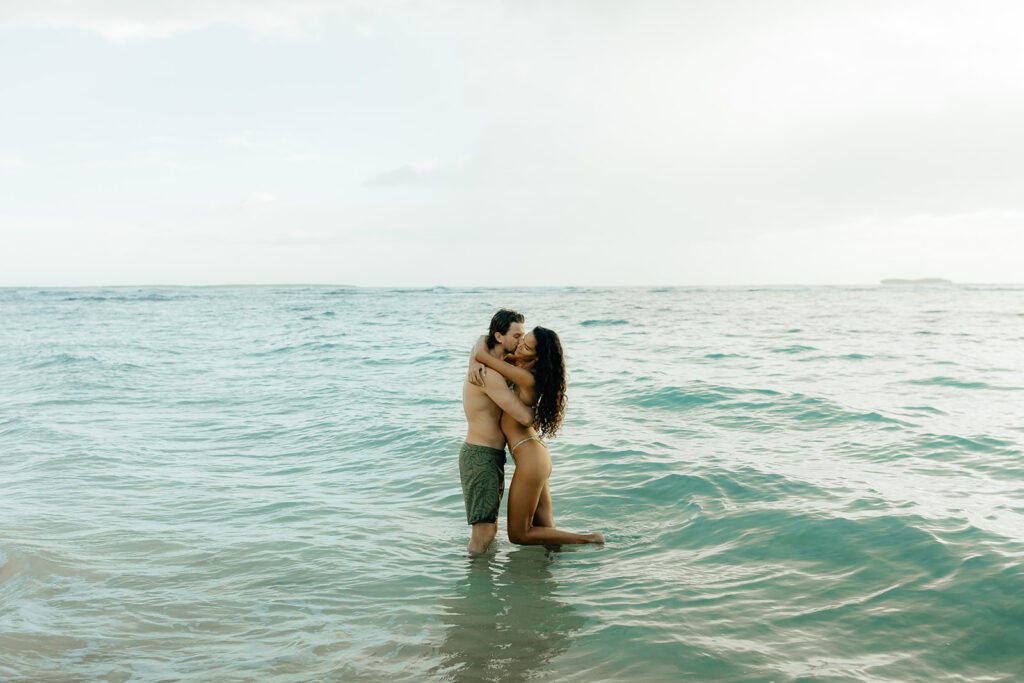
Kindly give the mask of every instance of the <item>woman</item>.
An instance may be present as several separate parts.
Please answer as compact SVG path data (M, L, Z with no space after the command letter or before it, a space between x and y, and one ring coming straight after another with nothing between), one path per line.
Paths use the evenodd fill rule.
M507 413L502 416L501 427L510 447L510 451L516 466L509 492L508 509L508 537L515 544L538 545L604 543L603 533L579 534L558 530L554 525L548 481L552 469L550 455L540 436L551 438L556 434L564 415L565 399L565 370L561 345L557 334L548 329L537 326L520 340L514 356L515 364L496 359L480 344L475 355L477 361L498 372L515 385L515 393L523 403L534 408L535 424L525 428Z

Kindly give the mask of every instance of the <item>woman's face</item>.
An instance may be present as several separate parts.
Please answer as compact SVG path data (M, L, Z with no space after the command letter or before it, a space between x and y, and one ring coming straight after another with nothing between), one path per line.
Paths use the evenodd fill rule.
M521 338L515 352L516 357L522 361L530 361L536 359L536 340L532 330Z

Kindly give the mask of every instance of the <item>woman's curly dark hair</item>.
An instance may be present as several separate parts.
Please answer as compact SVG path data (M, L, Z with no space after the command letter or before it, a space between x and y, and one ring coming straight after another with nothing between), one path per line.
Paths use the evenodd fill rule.
M535 426L543 437L552 438L556 435L564 416L566 397L565 367L562 347L558 335L549 329L537 326L532 331L535 339L537 359L532 369L535 379L536 402L534 406Z

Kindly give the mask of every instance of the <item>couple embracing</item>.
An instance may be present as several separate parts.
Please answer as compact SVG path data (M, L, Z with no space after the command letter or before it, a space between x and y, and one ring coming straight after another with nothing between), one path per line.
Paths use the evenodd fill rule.
M523 315L503 308L492 317L488 334L478 340L470 358L470 368L463 386L463 404L468 426L467 437L458 457L468 522L473 528L468 550L473 554L484 553L496 535L498 513L504 490L505 443L517 466L509 491L507 529L510 542L526 545L604 543L604 536L600 532L577 534L555 529L548 481L551 471L550 455L541 437L550 438L556 434L564 414L566 382L562 348L557 334L541 326L526 333Z

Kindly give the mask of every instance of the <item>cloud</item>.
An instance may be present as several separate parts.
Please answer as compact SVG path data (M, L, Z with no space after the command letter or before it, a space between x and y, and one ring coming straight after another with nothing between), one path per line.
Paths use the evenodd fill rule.
M259 33L295 34L299 32L303 20L324 13L329 3L291 2L250 2L222 1L214 3L187 2L183 3L152 3L83 1L71 3L42 0L22 3L7 3L0 14L0 23L40 25L58 28L71 28L98 33L116 42L152 38L166 38L179 33L199 30L217 24L234 25Z
M152 135L145 138L144 144L159 146L176 146L184 144L186 142L183 138L175 136L159 135Z
M281 204L281 198L273 193L262 191L254 191L242 198L235 198L231 199L217 198L209 200L207 204L208 208L215 211L238 211L251 214L266 214L278 208Z
M261 212L273 209L280 205L281 200L277 195L267 192L253 192L248 195L242 203L242 207L247 210Z
M451 164L442 164L436 160L432 160L407 164L372 176L362 182L363 187L410 187L436 185L456 182L467 177L471 158L463 156Z
M984 13L950 2L867 5L748 4L740 12L732 2L699 7L686 3L594 5L586 29L579 28L580 5L502 6L498 32L468 32L461 45L475 70L471 90L485 118L480 146L474 150L474 177L489 187L507 188L516 201L501 202L503 221L533 226L543 217L562 215L556 228L618 233L627 225L634 235L657 239L672 229L700 235L823 226L871 215L898 217L920 212L957 214L1019 206L1024 180L1018 160L1024 152L1024 132L1012 122L1024 115L1024 54L1012 29L1024 19L1024 11L1011 3L986 4ZM395 169L393 183L420 179L408 169Z
M860 281L876 283L885 277L942 277L958 282L1019 282L1019 254L1024 252L1024 210L997 210L956 214L913 214L894 218L870 217L828 226L771 232L722 242L723 250L734 264L742 264L750 282L854 283ZM792 254L799 254L803 261L798 270L794 266Z
M253 134L249 131L243 131L242 133L223 138L217 141L221 144L230 147L245 149L253 149L265 144L258 142L253 139Z
M293 163L301 163L318 161L322 161L326 158L323 154L317 153L295 153L287 156L287 161Z
M71 3L58 0L24 0L0 4L0 25L23 24L75 29L97 33L116 42L171 37L178 34L202 30L216 25L235 26L258 34L300 37L322 19L347 18L357 22L357 29L365 36L372 31L363 18L371 13L406 4L400 0L239 0L159 2L80 0Z

